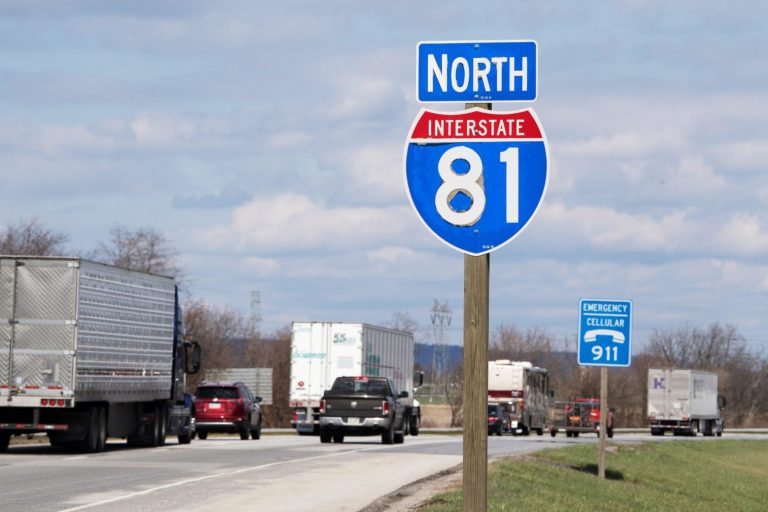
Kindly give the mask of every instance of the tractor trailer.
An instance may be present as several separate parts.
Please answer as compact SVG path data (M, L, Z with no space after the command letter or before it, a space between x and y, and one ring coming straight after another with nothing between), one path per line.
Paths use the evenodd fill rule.
M176 284L172 278L128 270L77 258L51 257L0 256L0 450L7 449L11 436L46 432L52 445L65 445L84 452L103 451L107 437L125 437L130 445L154 446L163 445L167 434L176 435L182 445L191 441L193 430L190 401L185 399L185 374L196 372L200 366L200 346L183 340L182 316Z
M325 392L330 389L337 377L387 377L393 381L398 390L408 391L408 397L404 398L406 423L405 433L418 436L421 417L419 402L413 398L414 386L414 339L412 333L361 323L323 322L292 322L290 401L292 415L291 424L300 435L319 435L320 402ZM421 385L422 374L418 374L416 385Z
M705 436L721 436L724 428L722 410L725 406L725 400L718 392L718 378L716 373L691 369L658 369L650 368L648 372L648 394L647 409L651 435L662 435L667 431L672 431L674 435L696 435L699 431Z

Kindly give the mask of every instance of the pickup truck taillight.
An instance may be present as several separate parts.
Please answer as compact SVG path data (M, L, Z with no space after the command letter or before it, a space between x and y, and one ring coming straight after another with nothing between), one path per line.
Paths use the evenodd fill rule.
M326 410L326 400L321 398L319 408L319 413L321 414L325 414Z
M388 415L390 411L390 409L389 402L385 400L383 401L382 402L382 415Z

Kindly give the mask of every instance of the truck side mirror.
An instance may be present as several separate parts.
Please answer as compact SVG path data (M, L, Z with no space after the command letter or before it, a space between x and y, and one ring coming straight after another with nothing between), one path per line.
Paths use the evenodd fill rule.
M195 374L200 370L202 353L201 352L201 347L199 343L195 341L191 341L189 342L185 342L185 373L190 374ZM189 353L191 348L191 354Z
M415 387L421 387L423 384L424 377L424 373L423 371L419 371L415 373L414 377Z

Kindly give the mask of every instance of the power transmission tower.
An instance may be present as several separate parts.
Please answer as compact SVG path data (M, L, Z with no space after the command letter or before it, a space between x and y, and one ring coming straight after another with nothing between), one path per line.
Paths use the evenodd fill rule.
M251 317L252 331L254 335L259 335L261 326L262 319L261 310L261 298L260 291L255 290L251 292Z
M446 330L450 326L452 319L452 311L446 302L441 304L435 299L431 312L431 317L433 332L433 340L434 344L433 348L432 369L432 384L430 392L430 403L432 402L436 385L443 382L445 378L447 370L447 366L448 352Z

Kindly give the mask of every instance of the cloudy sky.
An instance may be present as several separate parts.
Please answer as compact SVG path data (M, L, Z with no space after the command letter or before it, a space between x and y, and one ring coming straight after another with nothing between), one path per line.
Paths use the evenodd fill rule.
M576 337L580 297L634 300L633 342L643 344L653 329L733 323L757 351L768 349L768 208L768 42L767 3L705 1L413 2L105 1L1 1L0 9L0 226L36 217L49 229L67 234L71 251L88 252L107 239L112 226L151 227L167 236L178 251L196 299L249 312L252 290L261 292L262 330L272 331L298 319L383 323L406 311L421 325L420 337L431 338L430 309L436 299L454 309L449 341L461 342L464 257L429 234L408 202L403 175L403 151L408 131L421 106L416 100L416 46L419 41L534 39L539 45L539 96L533 106L547 134L551 158L549 188L539 213L521 235L491 256L490 326L542 327L557 337ZM512 110L526 105L498 104L494 110ZM436 104L432 109L455 110L462 105Z

